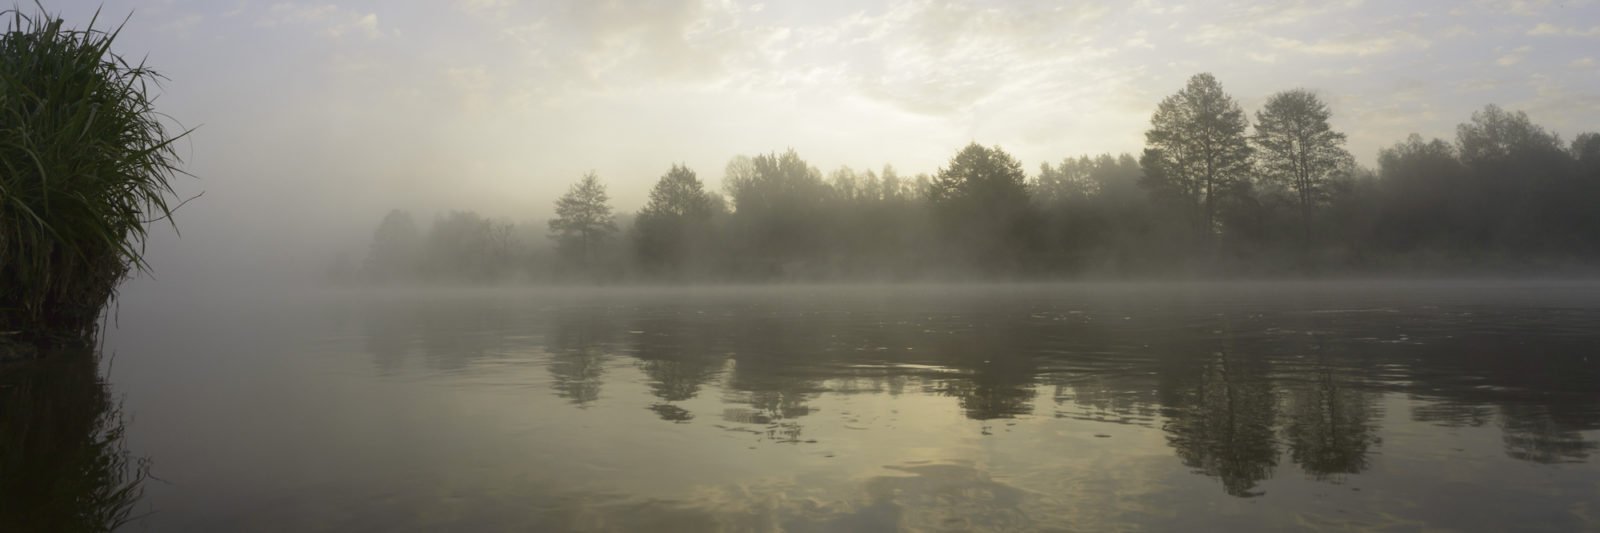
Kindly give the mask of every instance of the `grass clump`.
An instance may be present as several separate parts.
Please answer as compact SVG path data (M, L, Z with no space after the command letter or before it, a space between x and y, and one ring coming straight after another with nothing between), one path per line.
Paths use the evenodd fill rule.
M171 179L183 173L173 143L189 131L169 135L151 92L161 76L141 63L131 63L110 49L121 29L96 30L97 15L83 30L66 27L63 20L40 9L32 15L15 8L0 13L8 24L0 43L0 352L11 346L40 346L78 343L91 340L107 303L114 297L117 285L133 271L145 269L144 246L148 224L169 219L177 205Z

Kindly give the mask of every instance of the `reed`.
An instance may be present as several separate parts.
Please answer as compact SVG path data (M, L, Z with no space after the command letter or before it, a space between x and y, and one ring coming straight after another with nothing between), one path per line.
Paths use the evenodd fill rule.
M134 271L146 269L144 245L150 224L170 220L177 203L171 180L184 173L173 144L190 131L168 134L167 117L156 110L152 89L159 88L160 74L141 63L130 62L111 49L121 29L98 30L99 13L83 29L73 29L40 7L32 15L15 8L0 13L9 23L0 42L0 346L41 346L90 341L118 284Z

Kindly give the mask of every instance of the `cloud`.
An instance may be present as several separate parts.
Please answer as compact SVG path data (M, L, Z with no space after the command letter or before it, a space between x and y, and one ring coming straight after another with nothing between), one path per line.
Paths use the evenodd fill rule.
M456 0L455 4L461 9L470 13L500 16L504 16L514 4L513 0Z
M824 56L849 57L846 75L864 95L911 112L938 116L964 112L1013 85L1059 83L1058 76L1071 76L1075 64L1111 53L1110 49L1093 47L1094 41L1082 32L1109 14L1105 6L1085 3L1063 6L1026 4L1022 9L997 9L978 3L912 1L899 3L879 14L854 17L833 40Z
M1463 25L1459 24L1446 28L1436 35L1443 39L1450 39L1460 37L1470 37L1478 35L1477 32Z
M1511 66L1521 62L1532 49L1530 46L1523 45L1503 55L1496 60L1496 64L1503 67L1507 66Z
M1600 112L1600 95L1588 90L1574 90L1570 84L1546 75L1534 75L1527 83L1534 91L1532 98L1512 104L1557 127L1576 128L1592 128L1592 122L1589 118Z
M336 39L349 35L360 35L370 39L376 39L382 36L376 13L364 13L331 4L314 4L278 3L269 7L265 15L258 20L258 25L266 27L276 27L282 25L313 27L320 27L323 34Z
M1249 27L1257 27L1296 24L1321 18L1335 12L1349 10L1361 7L1365 0L1346 0L1342 1L1326 0L1294 0L1292 1L1252 2L1242 9L1246 23Z
M1495 12L1523 16L1535 16L1540 14L1551 5L1551 0L1478 0L1477 4L1482 8Z
M1581 37L1600 37L1600 26L1594 26L1585 30L1569 27L1562 27L1547 23L1541 23L1528 31L1526 35L1535 36L1558 36Z
M482 111L492 109L495 103L493 92L495 83L494 78L483 64L463 67L450 67L445 69L443 75L445 83L459 95L462 108L467 111Z
M1148 37L1148 32L1145 30L1139 30L1124 42L1124 46L1135 48L1154 49L1154 45L1149 42Z
M264 25L273 26L283 23L296 22L302 23L311 22L322 22L340 11L339 7L331 4L311 5L288 3L279 3L270 6L268 17L262 21Z
M159 28L164 32L181 33L186 33L199 25L205 18L202 14L190 13L174 18Z
M1403 47L1425 48L1431 45L1431 41L1409 33L1396 31L1386 35L1336 38L1306 42L1297 39L1277 37L1268 40L1269 45L1277 49L1313 55L1346 56L1367 56L1387 53Z
M351 20L328 27L325 31L331 37L338 38L348 34L359 34L371 39L376 39L382 35L378 25L377 15L373 13L367 13Z
M1574 59L1569 65L1573 67L1582 68L1591 68L1595 66L1596 62L1594 58L1590 57L1584 57L1586 58Z

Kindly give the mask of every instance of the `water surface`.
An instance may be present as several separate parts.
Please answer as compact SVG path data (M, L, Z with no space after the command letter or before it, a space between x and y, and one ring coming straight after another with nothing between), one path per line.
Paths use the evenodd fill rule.
M701 531L1052 530L1585 530L1600 526L1600 286L1594 283L1394 282L937 286L826 286L672 289L339 291L125 301L105 350L116 357L108 378L126 416L127 448L152 464L133 529L210 531L603 530Z

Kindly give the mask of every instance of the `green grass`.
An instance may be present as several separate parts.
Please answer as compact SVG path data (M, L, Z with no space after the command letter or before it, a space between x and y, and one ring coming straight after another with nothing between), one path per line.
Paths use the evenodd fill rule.
M147 268L142 254L149 224L170 219L176 206L172 178L184 174L173 144L189 131L169 135L165 116L156 111L152 91L162 77L142 63L130 63L111 49L121 29L97 30L98 15L82 29L73 29L41 8L31 15L15 8L0 13L9 24L0 40L0 342L47 344L90 340L118 284L133 271Z

